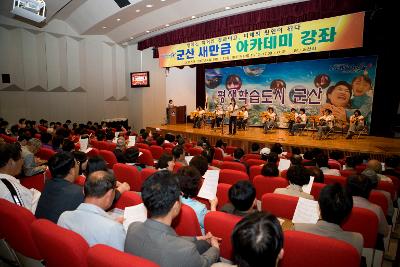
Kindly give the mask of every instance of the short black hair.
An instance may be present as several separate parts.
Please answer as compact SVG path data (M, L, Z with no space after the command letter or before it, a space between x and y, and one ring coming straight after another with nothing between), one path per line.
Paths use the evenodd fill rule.
M200 182L202 178L202 177L200 173L195 167L191 166L184 166L178 170L177 175L182 193L184 198L189 198L196 197L200 189Z
M249 210L252 206L254 202L254 200L256 196L256 190L255 188L250 181L241 180L243 181L239 181L230 187L228 196L230 201L235 208L240 211L245 211Z
M75 167L75 160L73 154L70 152L61 152L52 156L48 161L49 170L50 170L52 177L57 178L65 178L69 173L71 169Z
M324 167L328 167L328 163L329 161L328 156L327 156L324 154L320 154L315 157L316 163L319 168Z
M165 140L164 137L160 136L158 138L157 136L156 143L158 146L162 146Z
M114 175L109 172L103 171L95 171L88 176L85 181L84 188L84 193L85 197L92 197L99 198L104 196L110 189L114 189L116 186L116 180L114 176Z
M309 183L310 177L308 170L303 166L299 165L295 165L290 167L287 172L287 177L290 182L291 183L296 185L301 186L305 185Z
M21 159L21 148L17 143L13 144L3 143L5 144L0 144L0 168L1 168L5 167L11 158L14 161Z
M83 172L82 167L83 163L87 161L88 159L87 154L81 151L75 151L74 150L73 155L75 159L79 165L79 174L81 175Z
M174 147L173 146L172 153L173 157L176 159L180 158L180 157L184 152L184 150L182 146L178 145Z
M336 160L340 160L344 158L344 152L339 150L333 150L335 151L331 151L329 154L329 158Z
M75 149L75 145L74 142L66 138L66 139L63 140L62 149L62 150L67 152L71 152Z
M278 154L274 152L271 152L266 156L268 163L274 163L276 164L278 162L279 158Z
M203 156L207 159L208 163L211 164L214 158L215 150L213 147L209 147L205 149L204 148L201 154Z
M305 114L305 109L304 108L300 108L300 111L303 111Z
M175 176L171 172L167 171L158 171L145 180L142 186L141 191L142 200L151 217L165 216L170 211L176 201L179 201L180 195L181 189L180 191L179 183Z
M238 148L235 149L233 155L235 159L241 159L244 155L245 153L243 149L238 147Z
M372 189L372 183L370 179L367 176L363 175L352 175L347 178L347 182L346 187L349 192L352 196L357 196L362 197L366 199L368 199L371 191Z
M126 160L124 151L121 151L123 150L117 148L116 150L115 148L113 152L116 158L118 163L124 163L128 162Z
M40 139L43 144L47 144L52 140L52 136L51 134L46 132L42 132L41 135Z
M199 171L202 176L205 174L208 169L208 162L206 158L200 155L196 155L190 160L189 165L195 167Z
M115 134L111 131L107 131L106 136L106 140L113 140L115 136Z
M251 147L251 151L254 152L259 150L260 148L260 147L259 143L252 143Z
M215 147L219 147L222 148L225 144L222 139L218 139L216 142Z
M314 177L314 182L320 183L324 183L324 174L321 169L315 166L310 166L310 167L306 169L309 171L310 175Z
M103 171L108 171L107 163L102 156L94 156L89 159L88 162L86 170L86 177L87 177L93 172L102 170Z
M156 165L156 168L159 169L163 169L168 167L168 163L169 161L173 161L173 159L172 155L166 154L168 153L163 153L159 159Z
M136 147L130 147L125 150L125 154L124 154L126 162L129 163L136 163L138 159L140 150Z
M296 154L292 154L294 155L290 158L291 165L301 165L303 160L303 159L300 155Z
M244 266L248 267L253 266L276 266L277 258L283 246L284 238L281 226L277 218L273 215L269 213L255 212L248 215L236 224L231 237L234 259L233 261L239 266Z
M271 148L271 152L273 152L279 155L280 154L283 152L282 145L279 143L275 143Z
M327 185L321 190L318 202L319 204L322 219L327 222L336 224L341 225L344 221L350 214L353 206L353 201L352 196L338 183Z
M292 147L291 150L293 155L300 155L301 153L301 151L299 147Z
M277 177L279 176L279 171L277 165L274 163L265 163L261 170L261 174L264 176Z
M20 120L19 118L19 123L22 124L22 123L27 121L26 120L25 118L21 118Z

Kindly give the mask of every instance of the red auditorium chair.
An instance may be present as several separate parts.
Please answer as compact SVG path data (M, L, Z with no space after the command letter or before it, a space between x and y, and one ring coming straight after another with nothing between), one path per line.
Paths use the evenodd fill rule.
M220 167L222 163L222 161L214 159L215 160L212 160L211 166L213 166L219 168L220 168Z
M189 143L185 143L184 146L184 148L185 152L189 153L189 149L193 147L193 144Z
M108 146L106 141L99 141L98 143L98 147L96 147L100 150L108 150Z
M340 163L339 163L334 160L328 160L328 166L330 169L334 169L341 170L341 167Z
M4 134L0 134L0 137L4 139L5 142L9 143L13 143L17 142L17 138L9 136Z
M225 149L225 153L231 155L233 155L234 152L237 147L233 146L227 146Z
M238 181L243 180L249 180L249 175L248 177L247 173L240 171L228 169L221 169L219 175L219 183L224 183L233 185L234 184Z
M214 158L215 160L219 160L222 161L224 156L223 155L223 150L219 149L220 148L215 148Z
M32 234L30 226L36 219L34 215L27 209L0 198L0 236L4 238L10 247L19 254L17 257L23 266L39 266L40 262L43 258L34 240L34 236Z
M360 174L367 168L367 164L359 164L361 165L357 165L355 168L358 174Z
M34 188L39 191L42 192L44 188L45 182L45 178L44 173L42 173L32 176L22 177L19 179L21 184L27 188Z
M394 184L386 181L379 181L377 188L377 189L389 192L391 194L392 200L395 200L396 198L396 190Z
M118 163L115 154L113 152L106 150L100 150L99 155L102 156L107 163L107 167L110 169L112 169L114 165L114 164Z
M247 173L247 170L245 165L239 162L237 162L223 161L221 165L220 164L220 169L227 169L241 171Z
M110 142L106 142L105 149L106 150L113 152L116 148L116 143Z
M37 153L34 155L39 158L47 161L55 154L57 153L53 150L46 148L41 147Z
M99 141L92 139L91 138L89 142L90 144L93 148L99 149Z
M126 253L120 251L114 248L101 244L97 244L89 249L87 257L88 267L156 267L160 266L153 262L143 258Z
M262 196L262 211L267 211L273 214L278 217L292 220L297 204L299 198L297 197L287 195L272 193L267 193Z
M293 231L289 230L284 232L284 256L279 265L281 267L307 267L314 266L335 267L339 266L354 267L360 266L360 256L357 250L351 245L343 241L327 237L312 234L298 231Z
M251 166L249 169L249 175L250 181L253 181L254 177L261 174L262 166Z
M144 164L147 166L154 166L154 160L152 155L150 151L151 150L139 148L139 151L143 153L138 157L138 159L139 163Z
M87 157L90 158L94 157L99 155L100 153L98 149L93 147L88 153L87 151Z
M140 191L140 173L136 167L134 166L129 165L120 163L116 163L113 167L114 174L117 180L122 183L126 182L130 185L130 190L135 191Z
M259 154L245 154L243 157L243 161L246 161L251 159L255 159L259 160L261 159L261 155Z
M38 125L38 130L41 132L47 132L47 128L41 125Z
M189 148L188 151L189 155L192 156L201 155L201 154L203 151L203 149L196 147L191 147L193 148Z
M191 207L184 204L181 205L181 210L178 216L173 220L172 225L176 232L179 236L201 236L202 234L199 222L195 212Z
M229 199L229 190L232 185L223 183L219 183L217 187L217 195L216 193L218 200L218 207L219 209L223 207L225 204L230 202Z
M121 209L123 210L127 207L134 206L142 203L142 199L140 195L132 191L126 191L128 192L124 192L121 196L116 202L115 204L115 208Z
M206 232L211 232L215 236L222 238L220 245L220 256L231 261L233 257L232 252L231 235L233 230L235 226L242 218L234 215L222 212L216 211L208 212L205 217L204 223Z
M165 149L165 148L169 148L173 149L175 145L172 143L163 143L162 147Z
M369 197L369 201L381 207L382 210L385 215L389 214L388 213L388 201L385 195L381 192L374 190L372 190Z
M134 145L138 148L148 149L149 151L150 147L148 144L143 143L137 143Z
M354 170L349 170L345 169L347 170L340 170L340 172L341 176L345 177L349 177L349 176L357 174L358 173Z
M229 162L230 161L234 161L234 157L232 156L231 156L227 155L229 156L224 156L223 159L223 161Z
M256 188L256 199L261 200L263 195L267 193L272 193L278 188L286 188L289 184L287 180L287 179L280 177L269 177L261 175L257 175L253 180L254 187Z
M287 171L289 170L285 169L287 170L283 170L280 172L280 176L284 178L287 178Z
M82 175L80 175L75 179L74 183L81 186L84 186L85 180L86 182L86 177Z
M139 191L141 190L141 187L144 181L150 176L156 172L158 171L155 169L147 168L145 168L141 170L140 175L141 175L140 178L140 187L139 185L140 190Z
M173 169L173 173L177 173L179 169L183 167L183 164L179 162L175 162L174 168Z
M165 149L164 147L164 152L170 155L172 155L172 148L166 147Z
M164 150L161 146L154 145L150 146L150 149L149 149L154 159L158 160L164 152Z
M346 186L347 180L347 178L346 177L340 176L330 175L324 174L324 183L327 184L331 184L338 183L342 185L342 186Z
M78 234L70 230L61 227L48 220L43 219L39 219L31 224L31 228L34 239L37 246L46 263L46 267L87 267L87 253L89 249L89 246L85 239Z
M259 166L263 165L267 162L266 161L259 159L249 159L244 162L246 162L249 167L250 165L250 167L254 165Z
M314 182L312 186L311 192L310 193L314 198L317 202L318 201L320 194L321 190L327 185L323 183L318 183Z

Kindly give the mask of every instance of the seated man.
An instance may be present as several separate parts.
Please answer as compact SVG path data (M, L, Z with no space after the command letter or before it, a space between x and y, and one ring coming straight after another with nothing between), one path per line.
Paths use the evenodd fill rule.
M310 179L310 175L308 171L305 167L297 165L296 166L292 166L288 169L287 173L287 177L289 181L289 186L285 188L279 188L275 189L274 193L282 194L287 195L298 197L302 197L307 199L314 200L313 196L304 192L303 193L302 186L303 186L309 183Z
M289 128L290 135L294 135L299 129L307 127L306 126L307 120L307 116L305 113L305 109L301 107L299 115L296 112L295 116L295 120L293 124Z
M382 174L382 164L377 160L369 160L367 164L367 169L370 169L374 171L377 175L379 179L379 181L383 181L392 183L393 182L392 179L391 179L385 175Z
M113 202L115 195L116 178L111 174L104 171L97 171L92 173L91 173L85 182L84 189L84 194L85 196L84 203L80 204L76 210L72 211L66 211L62 213L58 221L58 225L80 234L88 243L90 247L96 244L104 244L113 247L123 252L126 233L121 223L117 222L106 213L105 210L109 209Z
M235 227L232 234L232 240L233 258L234 266L258 267L259 266L278 266L279 262L284 257L283 242L283 232L280 224L277 218L272 214L260 212L255 212L243 218ZM225 263L217 263L212 265L212 267L217 267L232 266L232 265Z
M178 145L172 149L172 153L174 161L179 163L183 165L181 166L187 166L188 164L185 158L185 152L182 146Z
M218 239L209 233L205 236L199 237L179 237L171 226L173 219L179 215L181 206L180 197L181 191L177 180L172 173L165 171L161 171L155 173L144 182L141 191L144 204L150 214L150 218L143 223L139 222L134 222L129 226L126 238L125 247L125 252L148 259L164 267L187 266L197 267L208 266L219 260L219 248ZM200 253L198 249L199 240L207 241L212 245L207 247L203 253Z
M262 120L264 131L264 133L266 133L275 126L277 116L272 107L269 107L267 110L266 115Z
M353 206L353 201L351 195L339 184L332 184L324 187L322 190L318 201L320 209L321 219L315 224L298 223L294 225L295 230L320 235L344 241L356 248L360 255L362 254L363 244L363 236L359 233L347 232L342 229L340 225L343 223L350 214Z
M347 178L347 188L352 196L353 198L353 206L355 207L364 208L373 211L377 215L379 222L378 229L378 233L386 237L389 233L389 229L387 221L385 216L381 208L377 205L372 203L368 200L370 193L372 189L372 185L371 181L367 176L363 175L352 175Z
M334 122L335 118L330 109L326 109L325 108L324 115L319 118L319 125L317 126L318 132L317 137L319 138L317 139L322 139L323 135L326 137L326 135L334 126Z
M189 165L194 167L199 171L201 176L203 177L206 172L207 171L209 166L208 165L208 159L201 155L196 155L190 160Z
M23 163L21 153L21 149L18 144L5 144L0 144L0 198L5 199L18 205L24 207L28 209L33 213L35 212L38 200L40 196L40 192L35 189L28 189L21 185L19 180L15 178L21 171Z
M346 134L346 139L351 139L353 135L357 132L362 130L364 127L364 118L361 114L360 110L355 110L353 115L351 116L350 117L349 122L350 120L350 124L347 135Z
M336 169L330 169L328 164L329 160L327 156L324 154L320 154L315 157L317 167L319 167L324 174L324 175L328 175L341 176L340 171Z
M230 203L225 204L221 209L221 211L242 217L247 215L257 210L254 208L256 204L256 190L250 181L239 181L229 188L229 197Z
M25 176L33 176L39 173L41 173L45 171L47 167L46 165L40 165L40 166L36 163L38 162L34 155L39 151L42 145L40 141L41 140L39 140L35 138L31 138L26 144L26 145L21 147L22 149L22 156L24 163L23 168L23 172Z

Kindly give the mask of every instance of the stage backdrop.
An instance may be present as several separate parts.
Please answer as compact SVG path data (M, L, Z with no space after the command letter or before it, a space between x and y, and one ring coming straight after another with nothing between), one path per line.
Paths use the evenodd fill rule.
M337 119L348 122L350 117L356 109L360 110L363 116L367 118L367 125L370 125L377 61L376 55L366 57L343 58L307 61L242 66L214 69L205 69L205 79L206 101L209 110L214 110L216 105L220 103L226 109L232 97L236 99L238 105L247 107L249 111L249 125L261 125L259 114L269 107L273 107L278 116L279 127L287 127L287 122L283 115L292 108L305 108L307 115L320 115L325 108L330 108Z

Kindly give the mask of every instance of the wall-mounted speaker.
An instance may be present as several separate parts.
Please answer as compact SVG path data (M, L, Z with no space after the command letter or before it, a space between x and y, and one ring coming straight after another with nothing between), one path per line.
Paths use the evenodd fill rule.
M10 74L2 74L2 83L10 83Z
M122 8L126 6L131 4L129 0L114 0L120 8Z

